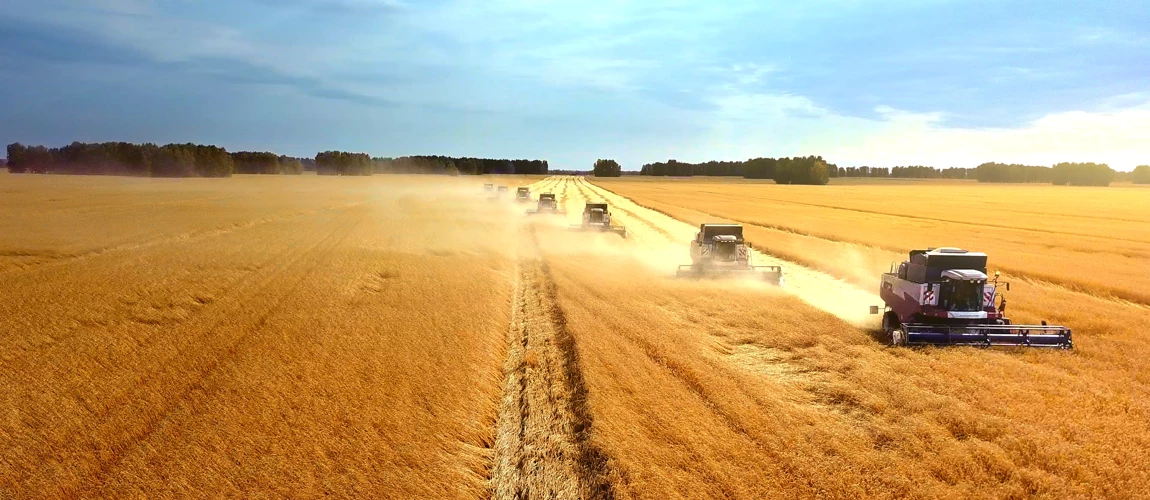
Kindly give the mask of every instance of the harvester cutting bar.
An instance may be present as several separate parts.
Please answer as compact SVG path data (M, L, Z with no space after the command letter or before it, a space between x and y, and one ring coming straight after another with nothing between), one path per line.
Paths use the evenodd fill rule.
M709 266L701 268L693 265L679 265L676 275L680 277L706 277L719 278L739 276L758 275L764 280L777 285L782 285L782 271L780 266L761 266L731 267Z
M569 225L569 229L573 231L594 232L611 232L616 233L626 238L627 234L627 229L623 226L590 225L578 224Z
M954 326L923 324L907 324L902 326L906 336L906 345L953 345L983 347L1006 346L1043 347L1069 349L1073 347L1070 329L1062 326L1030 325L980 325Z

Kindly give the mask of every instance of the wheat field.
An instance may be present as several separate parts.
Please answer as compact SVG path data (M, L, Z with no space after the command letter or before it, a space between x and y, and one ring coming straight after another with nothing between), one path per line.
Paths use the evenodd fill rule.
M796 187L747 182L575 178L255 177L173 180L0 175L0 413L0 498L125 497L614 498L913 497L917 498L1140 497L1150 490L1150 377L1144 367L1150 311L1145 291L1150 190L947 184ZM909 249L940 244L984 250L1012 282L1009 313L1019 321L1053 320L1074 327L1076 349L1070 353L884 347L865 309L877 303L877 276ZM689 262L686 242L704 220L744 223L760 264L782 264L787 282L782 288L749 281L686 281L673 278L675 265ZM487 200L483 181L556 192L567 215L524 215L530 204ZM570 231L585 201L607 201L630 236Z

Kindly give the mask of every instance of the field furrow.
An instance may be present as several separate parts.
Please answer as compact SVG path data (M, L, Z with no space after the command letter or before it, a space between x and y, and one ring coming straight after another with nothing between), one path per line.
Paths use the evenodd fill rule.
M525 244L519 259L512 315L508 336L508 356L504 368L505 376L504 391L497 425L494 466L491 479L494 498L507 499L557 498L562 499L613 498L612 492L606 481L607 459L587 440L591 430L592 418L586 406L586 391L572 337L566 329L564 315L555 303L553 286L546 265L539 256L533 228L529 225L524 231Z

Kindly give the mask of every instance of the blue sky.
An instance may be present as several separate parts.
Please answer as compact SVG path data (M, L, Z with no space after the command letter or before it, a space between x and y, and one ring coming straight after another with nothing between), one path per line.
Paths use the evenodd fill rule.
M0 141L58 145L73 141L194 142L307 156L329 148L381 155L434 154L548 159L555 168L588 168L597 157L617 158L628 169L670 157L685 161L819 154L841 165L925 164L964 167L991 160L1047 164L1057 161L1106 161L1123 170L1150 161L1150 9L1140 2L921 1L709 2L652 1L584 2L357 0L4 0L0 12Z

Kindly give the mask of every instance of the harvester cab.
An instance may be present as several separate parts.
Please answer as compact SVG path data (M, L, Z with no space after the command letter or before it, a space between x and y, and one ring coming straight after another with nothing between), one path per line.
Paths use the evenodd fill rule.
M1062 326L1040 325L1015 325L1005 316L1006 300L1000 293L1001 289L1009 289L1009 283L1000 283L998 273L991 279L987 274L987 254L954 248L911 250L908 260L900 264L896 270L882 275L879 295L885 303L882 321L883 329L890 344L895 346L916 345L964 345L981 347L1002 346L1018 346L1072 348L1071 329Z
M596 230L604 232L610 231L618 234L624 238L627 238L627 231L624 226L612 225L612 220L607 203L586 203L583 213L581 224L570 228L574 230Z
M491 183L485 183L483 186L485 191L491 192L495 191L495 185Z
M527 187L518 187L516 194L516 200L519 202L530 202L530 189Z
M759 275L762 279L777 284L782 284L782 271L780 266L756 266L751 263L750 245L746 243L743 237L743 226L735 224L701 224L700 229L690 246L692 264L679 266L677 276L702 277L715 277L739 275Z
M537 208L526 212L529 214L538 214L542 213L555 214L566 214L566 211L559 208L557 200L554 193L541 193L538 200Z

